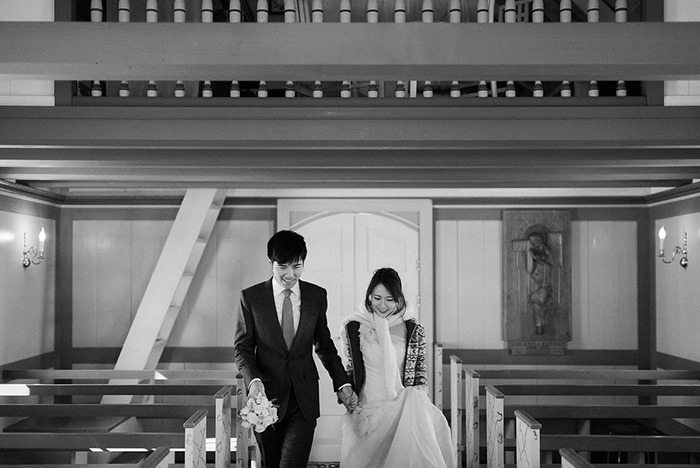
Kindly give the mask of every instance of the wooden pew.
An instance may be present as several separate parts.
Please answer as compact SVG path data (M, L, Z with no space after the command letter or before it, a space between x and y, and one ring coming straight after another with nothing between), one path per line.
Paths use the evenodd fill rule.
M700 454L700 436L626 436L604 435L563 435L541 434L542 424L523 411L516 410L515 414L517 419L516 442L517 466L539 466L541 450L558 451L561 455L563 450L572 456L571 451L603 451L693 453ZM643 460L633 466L659 467L661 465L645 464ZM690 465L675 464L676 468L692 466Z
M216 390L214 406L207 405L205 409L216 415L215 422L216 433L215 444L217 468L227 466L231 451L231 411L245 404L245 393L241 376L237 373L236 386L236 405L232 406L232 386L148 384L0 384L0 395L11 396L64 395L106 395L156 395L212 395L212 390ZM34 431L53 426L52 432L70 432L81 426L81 431L110 431L126 418L180 418L202 409L202 405L172 404L129 404L20 404L0 405L0 416L17 416L42 417L14 430L30 430ZM242 427L240 418L235 417L237 446L236 455L239 466L246 466L254 459L260 467L260 454L251 430ZM65 380L66 376L90 379L99 376L102 381L106 375L114 376L114 372L93 370L76 372L33 370L29 372L19 372L9 377L32 378L44 378ZM177 378L203 377L202 371L177 371ZM108 418L109 425L100 427L94 422L99 418ZM212 380L221 380L221 374L215 375L207 371L205 376ZM47 418L59 418L69 422L62 426L57 426L57 419L47 422ZM119 371L119 377L125 377L124 371ZM74 414L80 414L82 418L76 418ZM144 374L139 370L135 374Z
M190 468L205 466L206 458L206 424L207 410L200 409L183 423L184 431L170 433L136 432L129 433L115 432L98 433L94 432L68 433L47 432L43 433L0 433L0 450L4 450L72 452L84 452L97 451L118 452L122 449L151 449L155 446L167 447L171 450L180 447L184 447L185 467ZM169 460L165 465L154 466L170 466L173 460Z
M164 383L152 384L148 383L136 384L99 384L89 383L83 384L69 383L5 383L0 385L0 396L71 396L80 395L91 396L114 395L155 395L176 396L180 395L191 396L207 396L215 394L221 388L221 384L174 384Z
M168 468L169 464L169 456L170 452L168 448L164 447L159 447L153 451L141 461L134 463L95 463L47 464L41 464L39 468ZM0 464L0 468L8 468L37 467L35 464Z
M568 448L564 448L559 450L561 458L561 468L593 468L593 466L575 451Z
M4 432L0 433L0 451L19 451L23 453L34 451L69 452L88 452L92 451L117 452L121 449L142 449L151 450L155 447L164 447L169 449L171 454L173 448L184 447L187 459L189 451L199 450L192 444L188 444L188 440L194 440L193 431L201 431L201 426L205 424L206 410L200 410L184 423L185 431L167 433L145 432L81 432L77 433L65 432L42 432L20 433ZM189 454L189 459L194 459L195 454Z
M592 464L589 462L577 452L569 448L561 448L559 452L561 459L560 468L620 468L621 464ZM700 468L700 465L696 464L629 464L621 465L627 468Z
M218 381L234 384L238 375L238 371L228 370L169 370L165 369L145 370L84 369L3 369L1 382L9 383L18 380L63 381L67 380L120 381L185 381Z
M667 395L700 395L700 382L689 384L668 384L642 385L638 382L689 380L695 382L700 376L699 371L675 370L594 369L581 368L547 369L526 370L522 369L489 369L476 371L464 365L458 357L450 355L451 420L461 422L457 424L452 424L453 438L458 455L466 457L466 468L476 468L479 464L480 431L479 427L480 415L479 409L480 395L485 395L487 382L494 381L499 389L507 389L507 395L577 395L581 396L604 395L632 395L640 397L653 397ZM514 384L504 383L510 380L519 381ZM623 385L616 382L632 382ZM537 382L524 384L520 381ZM591 381L600 382L595 384L586 383Z
M636 419L685 418L700 418L700 406L658 406L630 405L626 406L614 405L591 406L565 405L533 405L528 407L519 406L513 413L516 418L516 438L522 434L518 415L526 414L530 418L534 419L532 412L538 415L540 420L544 418L572 419L589 422L593 419ZM508 419L509 413L504 407L504 395L496 387L489 385L486 387L487 439L487 460L495 466L500 466L504 460L504 450L507 444L506 432L503 424ZM666 452L677 450L681 452L700 453L700 435L688 436L657 435L651 436L635 436L629 435L619 436L611 435L607 438L617 437L629 444L620 444L618 449L612 448L611 451L637 452L637 458L642 459L640 453L650 451ZM540 437L543 450L558 450L557 443L561 443L558 435L547 434ZM571 448L584 450L583 445L588 444L592 451L608 451L601 445L589 444L591 439L579 440ZM589 430L584 429L577 434L562 434L561 437L579 436L597 438L602 436L591 435ZM626 446L639 448L636 450L624 450ZM658 446L658 450L651 450L651 445ZM519 445L516 453L520 453Z
M636 369L613 369L609 368L603 369L565 368L547 369L481 369L477 371L483 380L575 380L588 381L592 380L613 382L618 381L642 381L665 380L700 380L700 371L686 370L666 370L658 369L654 370Z

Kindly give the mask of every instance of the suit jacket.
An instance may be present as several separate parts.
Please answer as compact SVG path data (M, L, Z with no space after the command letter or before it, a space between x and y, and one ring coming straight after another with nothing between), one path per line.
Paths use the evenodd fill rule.
M319 418L319 375L311 353L314 348L322 363L330 374L336 393L340 386L350 382L328 329L326 312L327 308L326 290L314 284L300 281L300 320L291 348L287 349L276 311L271 279L242 290L239 310L236 321L234 351L237 366L243 377L247 387L253 378L260 378L264 385L267 397L279 405L278 413L281 420L285 415L292 386L302 413L307 420Z

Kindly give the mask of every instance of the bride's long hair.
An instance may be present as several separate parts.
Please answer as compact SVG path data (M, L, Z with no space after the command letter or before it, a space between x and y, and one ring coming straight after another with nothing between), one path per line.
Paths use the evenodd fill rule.
M397 303L396 311L391 315L395 315L404 313L406 308L406 303L404 295L402 291L402 283L399 275L394 269L386 267L387 268L376 269L369 283L365 297L365 306L368 312L373 313L371 305L370 297L375 288L380 284L384 286Z

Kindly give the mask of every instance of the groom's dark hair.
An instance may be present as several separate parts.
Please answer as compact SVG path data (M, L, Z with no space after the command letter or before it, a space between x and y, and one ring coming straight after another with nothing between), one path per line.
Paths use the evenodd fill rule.
M291 230L284 230L278 232L271 237L267 244L267 253L268 259L272 262L276 262L279 264L285 264L300 261L305 261L307 254L307 247L303 236Z

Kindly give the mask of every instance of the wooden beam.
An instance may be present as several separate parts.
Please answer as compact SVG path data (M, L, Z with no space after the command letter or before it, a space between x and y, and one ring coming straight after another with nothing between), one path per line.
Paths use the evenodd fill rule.
M50 151L61 148L154 148L212 150L219 149L352 150L383 149L499 149L644 148L700 148L700 107L665 107L487 108L445 107L414 102L401 106L327 107L257 106L257 99L255 105L220 108L139 108L123 107L43 108L0 107L0 150L26 148Z
M645 81L698 79L700 73L700 22L654 23L557 23L529 24L367 23L284 24L172 23L0 22L0 74L12 79L197 80L393 80L409 78L419 80L635 80Z

